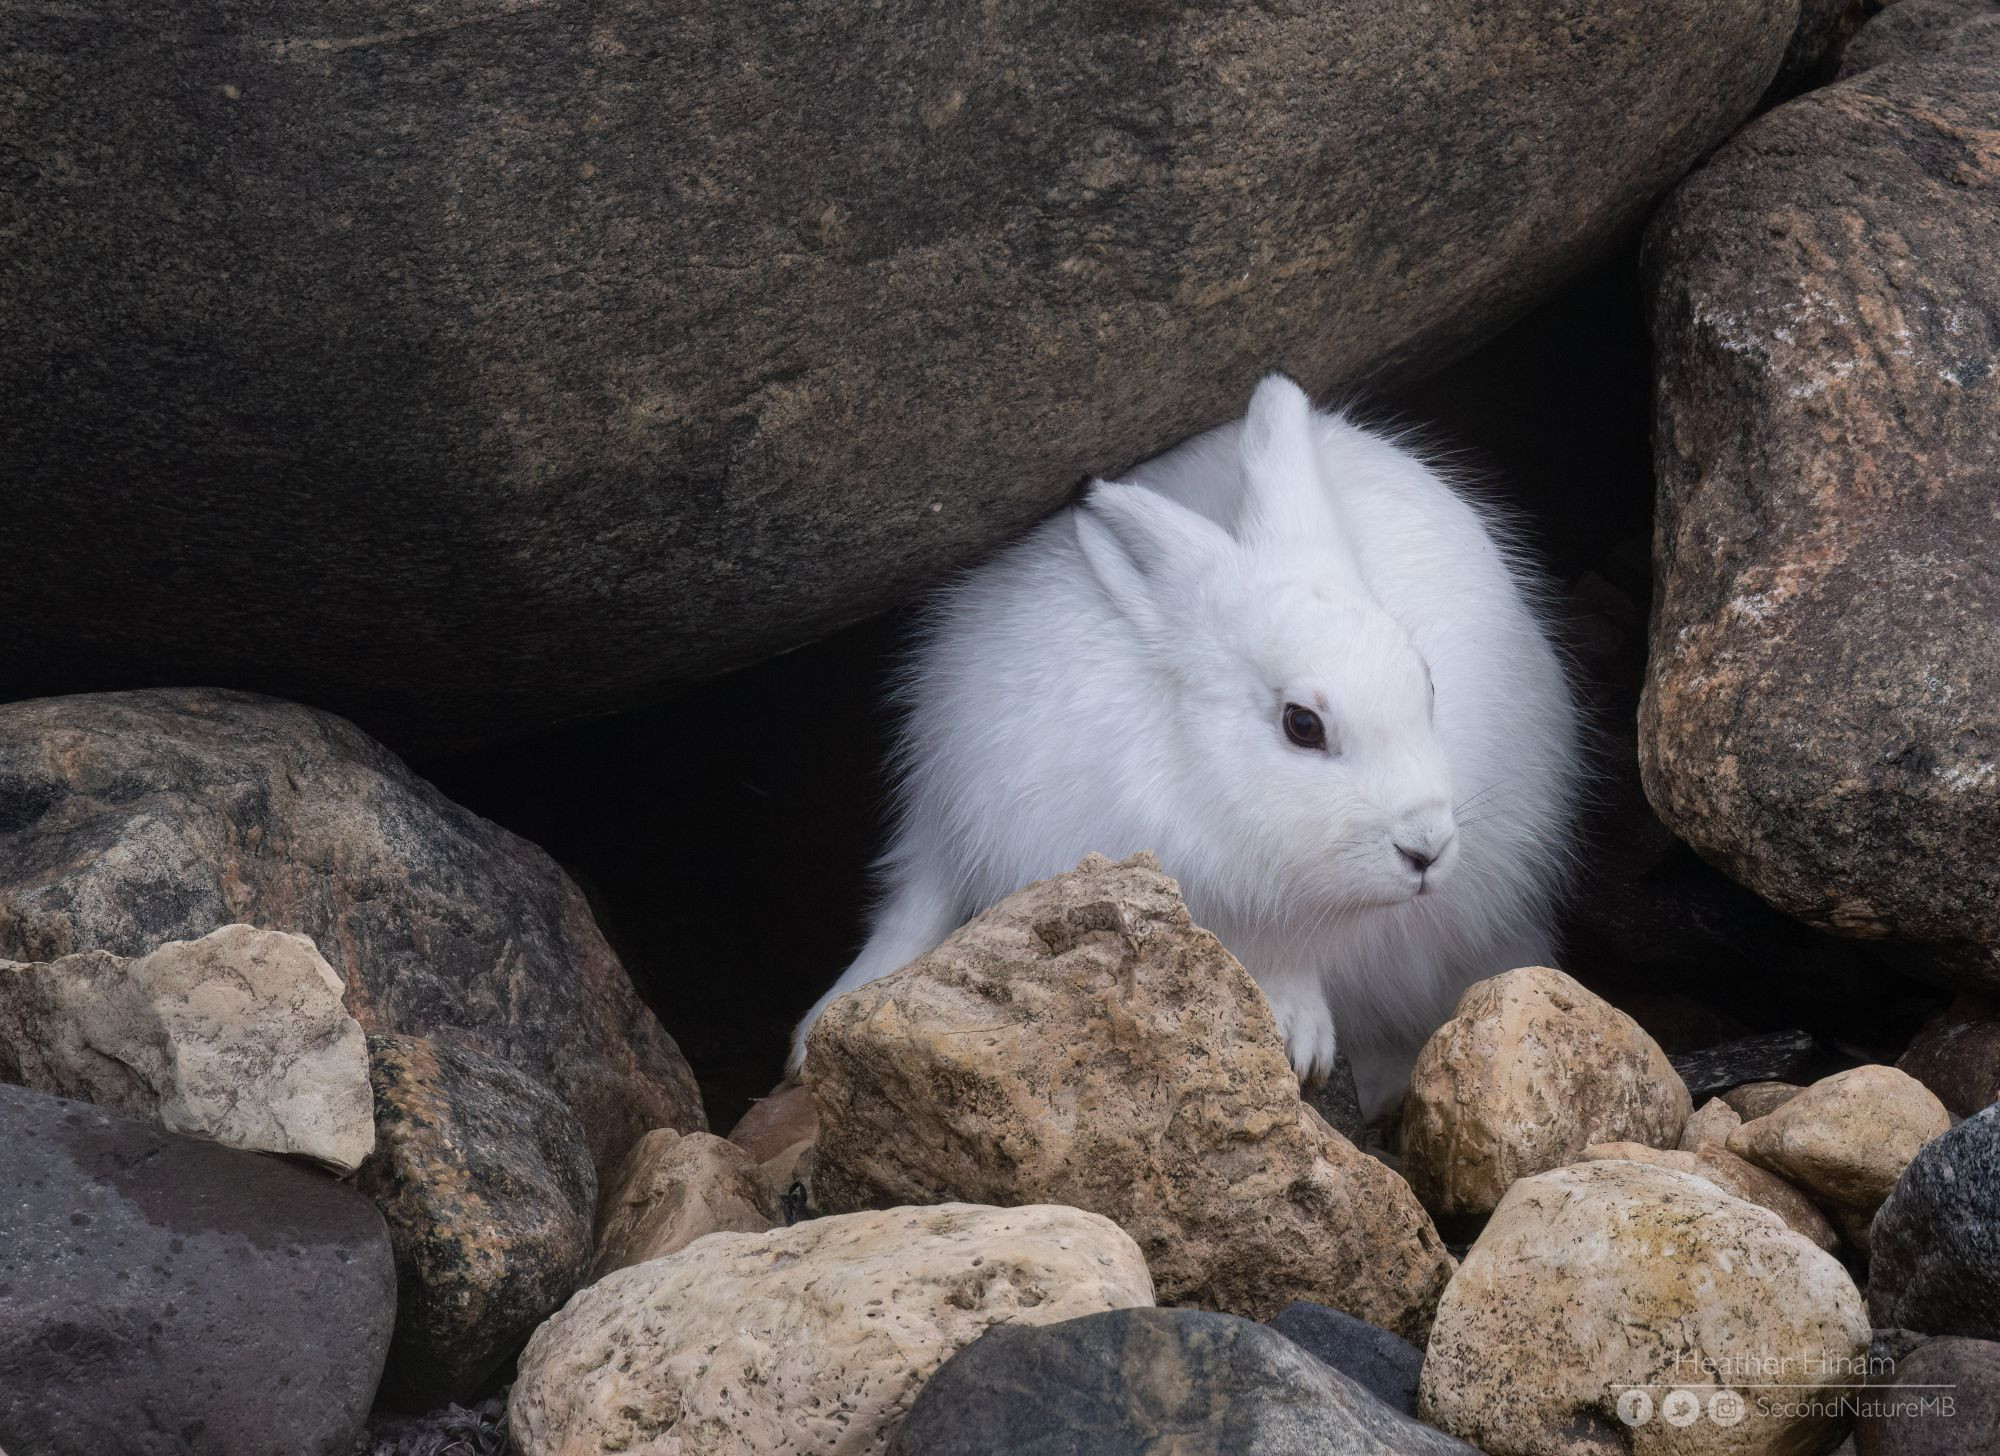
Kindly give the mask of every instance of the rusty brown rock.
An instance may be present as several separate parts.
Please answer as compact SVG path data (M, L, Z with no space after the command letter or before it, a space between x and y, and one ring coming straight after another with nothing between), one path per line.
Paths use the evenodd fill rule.
M1640 738L1646 791L1665 822L1705 856L1778 907L1827 930L1928 943L1944 979L2000 986L2000 632L2000 519L1991 506L2000 482L2000 270L2000 23L1971 21L1919 43L1873 46L1870 33L1922 2L1907 0L1861 30L1844 79L1781 107L1745 129L1675 193L1650 226L1644 251L1656 352L1657 592Z
M740 1147L711 1133L677 1133L663 1128L637 1142L605 1189L598 1212L595 1253L586 1282L595 1282L614 1270L665 1256L712 1232L764 1232L780 1222L775 1203L755 1161Z
M453 1400L467 1403L581 1282L591 1258L596 1179L578 1122L559 1099L512 1066L474 1050L403 1037L369 1038L378 1148L358 1173L355 1184L373 1199L389 1225L397 1275L396 1325L382 1384L381 1401L405 1409L424 1411Z
M1660 193L1749 113L1789 45L1799 0L1595 0L1557 5L989 5L597 7L446 0L414 10L270 0L239 24L189 25L182 6L142 0L108 28L83 6L13 11L0 76L14 199L0 279L0 453L12 539L33 543L34 568L9 574L9 615L65 628L0 635L0 678L22 693L162 681L219 681L327 702L406 746L481 737L612 710L867 616L1015 535L1093 472L1109 472L1234 415L1253 380L1275 366L1324 391L1425 369L1507 323L1629 232ZM161 67L132 34L171 35L177 63Z
M477 1048L518 1066L562 1096L583 1124L600 1167L610 1164L651 1127L705 1128L695 1080L673 1041L639 998L575 885L543 851L450 801L347 721L303 707L233 692L175 689L19 702L0 706L0 957L33 962L93 949L131 957L235 923L307 935L344 982L345 1006L368 1032L422 1035Z
M811 1035L804 1072L821 1124L810 1192L822 1212L954 1200L999 1204L1062 1202L1109 1216L1140 1243L1163 1300L1266 1319L1295 1299L1325 1303L1419 1341L1453 1262L1404 1180L1336 1134L1301 1099L1268 1005L1246 973L1213 936L1192 923L1175 885L1148 854L1116 864L1092 854L1077 870L1030 887L979 917L913 965L833 1002Z
M1633 1020L1558 970L1526 966L1475 984L1463 994L1453 1019L1433 1034L1418 1056L1404 1106L1401 1137L1404 1166L1424 1206L1440 1219L1469 1219L1491 1212L1516 1179L1577 1160L1592 1143L1630 1141L1664 1149L1675 1146L1692 1110L1688 1090L1657 1043Z

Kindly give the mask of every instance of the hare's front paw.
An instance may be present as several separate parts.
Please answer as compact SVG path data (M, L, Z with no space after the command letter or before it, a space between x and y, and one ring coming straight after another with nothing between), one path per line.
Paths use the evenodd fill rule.
M1271 997L1273 1009L1289 1060L1302 1083L1316 1084L1324 1081L1333 1071L1337 1050L1337 1035L1330 1010L1317 985L1307 985Z

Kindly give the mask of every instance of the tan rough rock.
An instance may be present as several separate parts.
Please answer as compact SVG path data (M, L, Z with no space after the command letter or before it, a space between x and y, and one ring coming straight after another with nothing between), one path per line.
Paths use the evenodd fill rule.
M1789 1383L1785 1397L1805 1402L1859 1380L1870 1339L1861 1296L1840 1263L1791 1230L1775 1214L1726 1193L1702 1177L1630 1161L1583 1162L1515 1182L1464 1261L1442 1299L1420 1379L1419 1416L1497 1456L1805 1456L1831 1449L1845 1429L1837 1420L1760 1408L1755 1384ZM1723 1388L1738 1391L1745 1407L1740 1422L1727 1426L1710 1417L1710 1403ZM1701 1404L1697 1420L1677 1426L1666 1403L1675 1388L1690 1390ZM1651 1419L1630 1425L1619 1416L1620 1396L1641 1388Z
M1905 1072L1882 1064L1854 1068L1816 1082L1769 1114L1745 1123L1727 1138L1728 1150L1807 1189L1823 1202L1865 1220L1881 1205L1905 1167L1925 1143L1950 1129L1951 1116L1934 1094Z
M757 1175L769 1206L781 1212L786 1198L793 1195L795 1184L801 1189L809 1189L815 1160L816 1142L802 1140L758 1165Z
M615 1270L673 1253L707 1234L718 1232L763 1232L780 1222L757 1165L743 1149L714 1134L658 1129L641 1138L622 1163L598 1209L595 1251L587 1282L595 1282Z
M813 1140L817 1134L817 1121L810 1092L800 1084L787 1080L774 1087L770 1094L754 1101L728 1134L729 1140L743 1148L755 1162L765 1162L798 1143Z
M1048 1324L1104 1310L1152 1305L1153 1292L1143 1258L1131 1239L1108 1220L1073 1208L1034 1206L1006 1209L947 1204L823 1218L760 1234L718 1233L664 1258L617 1271L580 1293L534 1335L523 1354L508 1408L511 1435L522 1456L565 1456L612 1450L627 1456L759 1456L780 1451L849 1456L881 1452L932 1370L994 1323Z
M1803 1089L1795 1084L1777 1081L1744 1084L1720 1094L1721 1100L1738 1114L1740 1121L1749 1121L1765 1116L1797 1095Z
M155 1118L167 1129L244 1149L306 1157L344 1174L357 1168L375 1146L367 1047L362 1028L344 1008L342 982L306 936L230 925L198 939L168 943L137 959L91 950L42 963L0 962L0 1080Z
M820 1116L812 1200L824 1212L956 1199L999 1204L1063 1202L1112 1217L1143 1247L1163 1300L1263 1319L1297 1299L1329 1304L1420 1342L1453 1261L1402 1178L1340 1137L1302 1100L1268 1005L1246 972L1210 933L1194 925L1173 881L1144 853L1116 865L1098 855L997 905L909 967L833 1002L811 1034L804 1071Z
M1696 1152L1707 1146L1725 1147L1728 1135L1743 1122L1741 1115L1720 1097L1714 1097L1693 1113L1684 1127L1677 1146L1683 1151Z
M1419 1054L1405 1102L1402 1129L1404 1167L1423 1204L1441 1219L1474 1216L1492 1211L1515 1179L1573 1162L1594 1142L1627 1141L1673 1148L1692 1110L1688 1090L1657 1043L1634 1021L1558 970L1528 966L1478 983L1466 990L1451 1021L1437 1031Z
M1740 1158L1715 1143L1705 1144L1699 1152L1653 1149L1635 1142L1597 1144L1585 1150L1585 1161L1624 1160L1665 1167L1706 1179L1726 1192L1775 1212L1794 1230L1823 1250L1832 1251L1840 1241L1832 1224L1803 1192L1775 1175Z

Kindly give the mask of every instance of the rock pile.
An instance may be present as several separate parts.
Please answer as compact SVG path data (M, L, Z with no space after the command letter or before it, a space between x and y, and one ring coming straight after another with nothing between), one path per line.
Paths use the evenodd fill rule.
M1433 1226L1402 1178L1331 1130L1302 1100L1268 1005L1248 975L1211 934L1193 924L1173 882L1144 854L1116 865L1100 856L1002 902L910 966L834 1002L811 1034L804 1071L820 1122L811 1192L818 1208L840 1210L956 1199L997 1204L1061 1202L1107 1215L1139 1241L1163 1300L1262 1319L1297 1299L1314 1299L1419 1340L1453 1264Z

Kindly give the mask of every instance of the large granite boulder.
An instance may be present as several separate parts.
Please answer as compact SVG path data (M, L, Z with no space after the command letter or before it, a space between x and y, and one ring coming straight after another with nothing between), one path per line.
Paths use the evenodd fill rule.
M54 5L13 12L0 73L10 208L0 273L0 462L11 528L35 553L10 579L9 613L65 629L0 637L0 677L32 692L212 680L323 701L408 744L471 738L612 708L857 619L1021 530L1093 471L1112 471L1232 414L1260 371L1282 366L1318 391L1410 373L1497 329L1630 229L1653 199L1751 110L1793 38L1799 0L1564 0L1556 5L1068 6L892 3L873 7L549 5L480 0L179 5L139 0L112 16Z
M2000 520L1992 506L2000 480L2000 269L2000 164L1995 161L1993 118L2000 109L2000 26L1988 17L1871 40L1878 25L1924 4L1905 0L1856 38L1843 80L1773 111L1739 135L1676 193L1648 230L1646 257L1657 358L1658 587L1640 741L1646 787L1662 818L1701 852L1777 906L1828 930L1929 942L1945 978L2000 985L2000 756L1991 704L2000 699Z
M698 1090L678 1048L639 998L573 882L542 851L446 799L386 750L338 717L242 693L163 689L0 705L0 957L36 962L93 949L131 957L238 922L308 935L344 982L346 1007L368 1032L423 1035L468 1046L512 1063L558 1093L578 1116L601 1168L652 1127L704 1128Z
M0 1083L0 1146L5 1148L4 1197L0 1197L0 1447L19 1456L350 1456L377 1386L395 1310L395 1283L384 1220L365 1198L323 1174L282 1160L168 1132L144 1119Z

